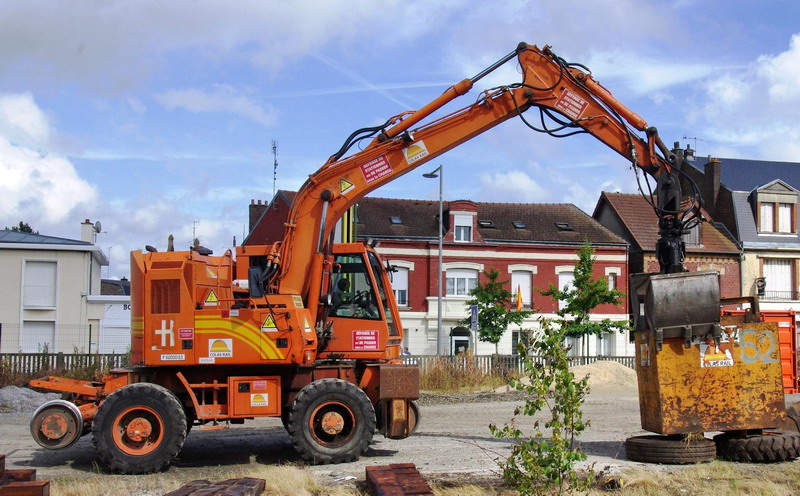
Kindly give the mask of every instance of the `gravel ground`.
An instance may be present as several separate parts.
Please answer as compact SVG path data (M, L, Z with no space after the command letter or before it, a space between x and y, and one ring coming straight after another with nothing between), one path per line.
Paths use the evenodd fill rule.
M425 395L420 402L422 420L417 434L405 440L388 440L377 434L370 448L359 461L348 464L314 467L313 471L332 482L345 478L363 479L365 466L395 463L414 463L424 475L432 479L478 479L498 475L496 460L507 456L510 451L510 442L492 437L487 426L491 423L502 424L510 420L514 409L523 402L517 392L461 395ZM191 431L182 452L168 472L188 481L199 478L214 478L214 469L218 467L232 468L254 464L296 463L300 462L279 419L258 419L221 431ZM42 449L32 439L29 432L30 414L36 406L35 393L26 390L8 391L0 391L0 453L6 453L6 465L10 468L35 468L40 479L63 477L81 478L101 472L90 436L85 436L69 449L53 451ZM589 458L583 465L614 473L625 467L637 466L652 469L658 466L627 461L624 456L624 439L641 434L637 392L628 390L613 393L597 392L587 396L583 410L591 424L579 441ZM529 432L534 419L522 416L519 424ZM800 395L787 396L787 405L800 400ZM140 477L160 477L159 473Z

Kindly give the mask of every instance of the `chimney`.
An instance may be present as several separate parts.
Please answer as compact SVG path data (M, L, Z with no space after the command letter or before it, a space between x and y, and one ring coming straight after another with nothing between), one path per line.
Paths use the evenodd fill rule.
M719 194L721 178L721 163L717 158L709 157L709 161L705 164L704 168L703 193L706 209L713 219L717 215L716 208Z
M93 244L95 243L96 239L96 231L94 225L87 219L81 223L81 241L87 242Z

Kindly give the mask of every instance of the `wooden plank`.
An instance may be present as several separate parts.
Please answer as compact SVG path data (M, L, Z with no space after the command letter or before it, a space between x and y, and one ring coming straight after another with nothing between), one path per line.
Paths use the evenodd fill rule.
M8 469L10 470L5 470L4 475L11 481L23 482L24 481L36 481L36 469Z
M0 496L49 496L49 481L26 481L24 482L13 482L6 485L0 486Z
M0 477L2 477L5 471L5 455L1 454L0 455Z
M265 488L266 483L263 479L249 478L240 478L238 479L231 479L214 483L207 480L199 480L193 481L174 491L168 493L163 496L257 496L262 494Z
M402 464L393 464L386 466L371 466L366 468L367 486L372 496L433 496L433 491L418 471L415 465L411 463L406 463Z

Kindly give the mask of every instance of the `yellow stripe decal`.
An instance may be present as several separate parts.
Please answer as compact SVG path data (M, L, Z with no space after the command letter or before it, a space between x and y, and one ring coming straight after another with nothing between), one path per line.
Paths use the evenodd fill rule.
M228 319L224 319L217 316L197 316L195 320L196 334L211 334L218 333L237 338L256 351L262 359L281 359L285 358L282 352L277 349L271 339L264 335L251 324L243 321ZM267 349L264 349L261 344L266 345Z

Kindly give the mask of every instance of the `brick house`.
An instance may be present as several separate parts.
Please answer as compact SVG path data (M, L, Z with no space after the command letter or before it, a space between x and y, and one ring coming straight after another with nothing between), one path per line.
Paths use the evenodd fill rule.
M629 266L631 273L648 272L659 272L659 266L655 253L656 242L659 238L657 216L643 195L602 192L592 217L597 221L630 243ZM706 211L704 213L709 222L701 222L684 237L686 248L685 267L691 271L717 270L720 274L720 292L722 297L740 297L740 250L730 233L722 223L711 221Z
M800 310L800 238L797 207L800 194L800 163L763 161L725 158L719 159L710 158L702 162L695 162L687 171L704 193L705 207L712 217L724 223L742 248L741 294L746 296L759 295L761 309Z
M470 347L477 354L494 354L494 345L478 341L473 333L458 322L469 315L468 293L482 277L482 270L497 269L514 294L519 287L524 307L537 309L546 316L555 317L556 304L535 290L555 284L561 287L570 283L578 248L587 239L595 251L595 275L608 278L610 284L623 292L627 291L627 243L571 204L521 204L483 203L461 200L444 203L443 242L443 328L449 339L446 348L452 351ZM398 269L393 278L393 286L405 330L405 343L414 355L436 354L438 334L438 201L409 200L366 197L360 201L357 210L357 237L381 240L378 250L383 258ZM250 202L251 231L244 244L265 244L283 238L283 223L294 193L280 190L271 203ZM609 335L602 339L590 340L588 353L607 355L632 355L627 336ZM603 305L593 316L598 319L627 320L627 308L624 302L621 306ZM498 349L504 354L514 353L519 332L512 329L503 336ZM524 327L536 328L536 321L531 317ZM573 346L573 353L583 353L577 341Z

